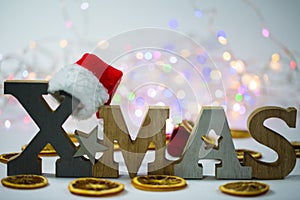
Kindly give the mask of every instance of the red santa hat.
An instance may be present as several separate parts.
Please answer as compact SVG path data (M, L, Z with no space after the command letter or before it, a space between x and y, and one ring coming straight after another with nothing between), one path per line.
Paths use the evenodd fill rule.
M82 58L72 65L66 66L56 73L49 82L48 91L49 93L53 93L57 91L64 91L79 99L80 102L76 109L72 112L74 117L80 119L86 119L93 115L97 111L100 106L110 104L112 98L122 77L123 73L119 70L109 65L103 61L95 55L86 53Z

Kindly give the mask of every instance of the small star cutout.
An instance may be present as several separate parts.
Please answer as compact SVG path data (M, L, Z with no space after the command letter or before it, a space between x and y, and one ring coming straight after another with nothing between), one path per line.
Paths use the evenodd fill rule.
M201 136L201 138L205 143L205 148L206 150L209 149L213 148L214 149L218 150L219 148L219 144L222 138L222 136L217 135L214 130L210 130L208 134Z
M99 143L98 140L97 136L98 130L98 126L97 126L88 134L86 134L80 131L76 130L75 133L76 138L77 138L80 145L78 150L76 152L73 157L78 157L83 155L87 155L89 158L92 164L95 164L95 157L97 152L102 152L108 150L108 147L105 146Z

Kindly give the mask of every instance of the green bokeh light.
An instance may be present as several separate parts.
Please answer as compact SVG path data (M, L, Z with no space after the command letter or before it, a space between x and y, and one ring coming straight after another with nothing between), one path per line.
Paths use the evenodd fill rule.
M163 70L166 72L170 72L172 68L173 67L169 64L164 64L163 66Z
M243 99L243 95L239 93L238 92L235 96L235 100L239 102L241 102Z
M132 92L131 91L128 95L128 99L129 101L133 101L135 98L135 94Z

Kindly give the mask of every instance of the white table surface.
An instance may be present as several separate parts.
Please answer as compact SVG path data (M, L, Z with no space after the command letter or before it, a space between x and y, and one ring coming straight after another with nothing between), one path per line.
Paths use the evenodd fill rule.
M104 197L112 199L141 199L145 200L149 199L153 200L164 199L214 199L231 199L240 198L221 193L218 189L219 186L225 183L238 180L217 180L214 176L214 166L213 162L204 164L204 172L205 178L198 180L187 180L188 185L187 188L178 191L168 192L154 192L142 191L134 188L130 182L131 180L127 174L123 159L119 152L115 152L115 160L120 163L120 178L116 179L109 179L125 184L125 191L117 195ZM71 194L68 190L68 185L74 178L63 178L55 177L55 161L58 157L42 157L42 167L43 175L48 179L49 185L43 188L31 190L21 190L6 188L0 184L0 200L13 199L29 200L40 199L91 199L91 197L78 196ZM25 124L20 120L15 120L9 129L4 126L0 126L0 153L19 152L22 145L27 144L34 136L38 129L33 123ZM261 180L270 185L270 190L265 194L261 196L255 197L255 199L263 198L264 200L271 199L300 199L300 192L298 191L300 184L300 167L299 158L294 169L285 179L277 180ZM277 157L276 153L265 146L256 142L251 138L245 139L234 139L235 148L247 148L261 152L265 161L275 161ZM291 141L300 140L299 128L293 129L287 128L284 123L272 120L269 124ZM147 168L147 162L153 159L153 155L151 152L146 154L146 158L143 162L139 173L144 175ZM0 163L0 178L7 176L6 164Z

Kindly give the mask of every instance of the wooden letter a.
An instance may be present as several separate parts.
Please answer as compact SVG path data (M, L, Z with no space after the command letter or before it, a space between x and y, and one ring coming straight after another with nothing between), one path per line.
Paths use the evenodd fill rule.
M201 113L199 115L190 137L189 142L185 149L184 156L179 163L174 166L174 174L183 177L183 178L198 179L203 177L203 171L202 166L197 163L201 159L214 159L219 160L222 162L216 166L216 178L221 179L251 179L252 175L251 167L245 167L241 166L237 158L225 113L222 107L202 107ZM215 135L209 135L212 131ZM214 140L214 143L210 142Z

